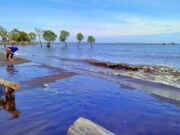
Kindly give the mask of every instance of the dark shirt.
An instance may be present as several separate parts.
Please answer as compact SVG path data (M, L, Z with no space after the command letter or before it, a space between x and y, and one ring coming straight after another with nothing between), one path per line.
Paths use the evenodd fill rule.
M19 50L18 49L17 47L9 47L8 46L9 50L10 48L13 53Z

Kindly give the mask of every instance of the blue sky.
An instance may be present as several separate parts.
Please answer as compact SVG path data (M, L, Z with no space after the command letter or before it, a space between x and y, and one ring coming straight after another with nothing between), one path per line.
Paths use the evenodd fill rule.
M76 33L81 32L86 35L94 35L97 39L98 42L166 42L180 42L180 0L0 0L0 7L1 10L0 15L0 25L4 27L9 30L16 28L29 32L34 30L34 28L39 27L45 30L50 28L58 34L60 30L66 29L71 32L71 36L69 40L75 40Z

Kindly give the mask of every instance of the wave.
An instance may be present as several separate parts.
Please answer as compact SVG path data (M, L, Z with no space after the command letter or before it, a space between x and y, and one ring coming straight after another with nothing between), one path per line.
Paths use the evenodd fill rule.
M82 69L92 71L90 72L95 72L108 75L117 76L115 77L122 76L126 76L138 79L164 84L175 87L180 88L180 69L176 68L166 65L133 65L125 63L116 63L101 61L93 59L75 59L63 58L60 60L69 61L80 63L84 63L85 65L81 66ZM73 62L72 65L74 66Z
M25 53L21 53L15 52L15 55L18 56L36 56L34 55Z
M144 70L142 71L147 72L152 72L157 73L159 71L160 74L160 70L162 72L171 72L175 73L180 72L180 69L178 68L173 67L168 65L162 65L164 64L158 65L135 65L124 63L115 63L103 61L92 59L81 59L65 58L60 58L61 60L68 61L78 62L82 62L92 65L99 67L107 68L112 69L119 70L136 71Z

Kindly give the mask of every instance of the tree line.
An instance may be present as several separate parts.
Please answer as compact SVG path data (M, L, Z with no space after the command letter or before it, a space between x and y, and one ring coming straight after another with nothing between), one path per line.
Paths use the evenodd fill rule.
M35 43L38 38L39 42L42 48L42 39L44 39L47 43L47 47L50 48L52 42L56 41L57 37L57 36L54 31L48 30L43 30L39 28L35 28L35 31L33 32L27 33L23 31L17 30L19 29L14 29L8 32L6 29L1 26L0 27L0 40L4 45L5 48L6 46L6 42L22 42ZM61 31L60 32L59 41L64 43L65 47L67 47L67 42L69 35L70 37L70 32L63 30ZM76 38L78 42L78 48L79 48L81 43L84 38L84 35L81 33L77 33ZM92 44L97 40L91 35L87 37L87 42L90 43L92 49Z

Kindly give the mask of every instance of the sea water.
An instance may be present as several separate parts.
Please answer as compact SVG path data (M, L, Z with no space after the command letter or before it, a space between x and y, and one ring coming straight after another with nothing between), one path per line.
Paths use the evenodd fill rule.
M29 88L22 85L21 89L15 93L14 109L20 112L19 117L15 119L12 119L12 110L7 110L3 109L3 104L0 108L0 134L4 135L9 134L17 135L21 134L26 135L47 135L51 134L56 135L65 135L70 125L79 117L84 117L93 121L118 135L124 134L135 135L143 134L144 135L158 135L160 134L167 135L171 134L178 135L180 126L180 102L171 100L154 95L141 90L121 85L115 82L82 74L77 74L75 76L44 85L45 86L39 88L33 87ZM154 64L163 64L179 68L179 59L173 60L174 54L179 55L177 49L172 49L174 46L170 46L171 49L166 49L167 53L162 53L162 49L152 50L155 46L145 46L147 52L142 52L141 46L138 47L132 46L119 46L115 49L114 45L105 46L95 45L92 50L89 46L83 46L79 49L74 45L69 46L68 48L58 45L52 45L52 48L49 48L37 46L19 46L18 56L33 60L34 62L21 65L14 65L14 72L7 71L6 67L1 66L0 71L0 75L7 79L21 82L35 79L38 77L54 74L54 71L45 68L40 68L38 63L41 63L67 69L74 71L80 67L80 70L85 69L89 71L97 71L102 69L100 68L85 64L82 62L78 62L79 59L93 59L118 63L145 64L153 64L153 57L148 61L147 53L154 52L155 56L158 57L158 50L165 56L168 57L168 52L171 50L175 50L169 54L172 60L168 62L164 57L160 58L164 60L157 59ZM140 57L142 53L144 54L144 57ZM165 48L169 46L161 46Z
M141 64L154 65L165 65L172 66L178 68L180 68L180 45L127 45L118 45L112 44L106 45L108 44L93 45L93 49L92 47L91 49L89 45L81 45L79 49L76 44L69 45L66 49L63 45L56 44L52 44L50 48L46 48L44 45L42 49L40 46L20 46L19 49L18 53L22 54L23 58L24 57L35 59L41 61L42 59L53 58L64 58L85 59L94 59L98 60L111 62L116 63L123 63L134 64L138 65Z

